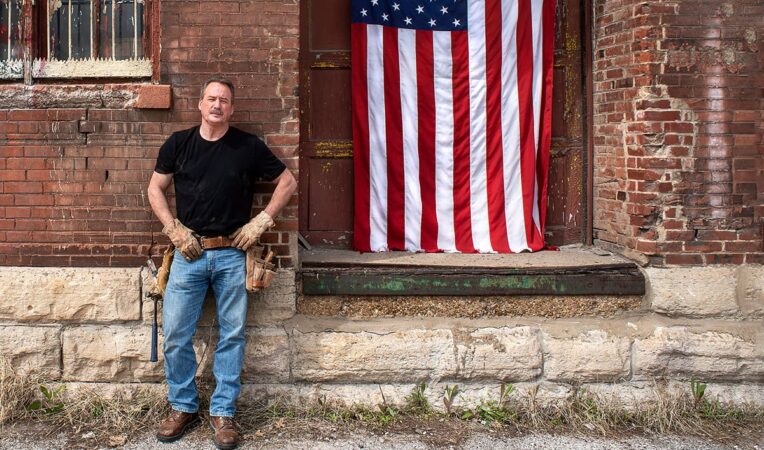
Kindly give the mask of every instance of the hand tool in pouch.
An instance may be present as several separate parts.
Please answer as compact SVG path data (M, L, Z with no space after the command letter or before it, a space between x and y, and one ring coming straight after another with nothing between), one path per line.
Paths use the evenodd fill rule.
M147 292L146 296L152 299L154 303L152 325L152 330L150 356L150 362L158 362L158 321L157 317L158 311L158 302L163 298L169 277L170 268L172 263L174 252L174 245L170 244L164 254L162 264L158 271L151 258L146 262L153 281L151 289Z

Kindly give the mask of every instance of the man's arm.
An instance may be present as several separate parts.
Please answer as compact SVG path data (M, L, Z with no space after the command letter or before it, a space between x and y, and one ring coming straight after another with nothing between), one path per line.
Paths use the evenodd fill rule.
M266 208L242 227L238 229L230 236L233 240L232 246L236 247L242 250L246 250L257 242L262 233L274 225L273 218L280 213L283 208L288 204L289 200L297 187L297 183L290 171L286 169L273 181L277 184L274 192Z
M154 213L165 227L172 223L174 219L168 203L165 194L172 180L173 174L161 174L155 171L150 180L147 191L150 204Z
M168 236L175 246L188 261L198 258L202 252L201 247L197 239L192 235L192 231L186 227L178 220L174 218L168 204L165 193L169 186L172 180L172 174L162 174L154 172L149 183L148 192L149 201L153 211L164 227L162 232Z
M297 183L291 172L287 168L273 181L276 183L276 187L273 193L270 201L264 210L270 217L275 218L288 203L291 197L297 189Z

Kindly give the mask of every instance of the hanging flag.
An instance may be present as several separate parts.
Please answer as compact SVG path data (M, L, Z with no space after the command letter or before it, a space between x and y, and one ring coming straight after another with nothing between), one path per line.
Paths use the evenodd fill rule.
M544 246L544 227L551 132L551 99L555 0L352 0L352 88L355 194L354 248L360 251L384 251L389 250L502 253L541 250Z

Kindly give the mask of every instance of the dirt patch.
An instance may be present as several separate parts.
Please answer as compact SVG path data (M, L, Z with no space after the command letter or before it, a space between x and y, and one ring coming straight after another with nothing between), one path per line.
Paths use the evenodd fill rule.
M298 298L297 307L298 314L317 316L330 316L354 318L399 317L442 317L477 318L514 316L555 318L574 317L612 317L624 312L642 309L642 298L638 296L552 296L478 297L432 296L401 297L323 296L303 296Z

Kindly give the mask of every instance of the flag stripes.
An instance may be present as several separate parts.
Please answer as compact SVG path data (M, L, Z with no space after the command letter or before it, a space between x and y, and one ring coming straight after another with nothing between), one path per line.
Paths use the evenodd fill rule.
M554 3L550 0L469 0L424 2L421 6L384 0L353 0L352 49L352 93L355 164L355 205L354 248L363 251L403 250L437 252L512 252L541 250L544 246L543 237L551 128L551 85L553 49Z

